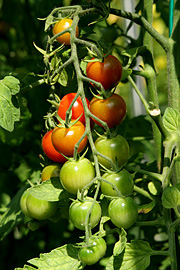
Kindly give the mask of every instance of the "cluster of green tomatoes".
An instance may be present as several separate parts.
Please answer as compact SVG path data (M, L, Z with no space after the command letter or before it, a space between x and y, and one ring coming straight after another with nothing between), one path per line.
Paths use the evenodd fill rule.
M96 187L100 182L100 194L99 198L103 196L108 200L108 213L110 220L115 227L127 229L136 222L138 214L138 209L136 204L132 197L134 187L133 176L124 168L129 156L129 146L127 140L122 136L118 134L113 136L99 135L94 143L93 150L97 157L98 163L101 169L101 175L97 176L94 161L83 155L77 159L73 159L76 144L80 142L76 150L79 155L87 148L89 136L86 133L86 115L88 111L95 117L90 117L90 124L91 132L98 126L105 127L101 124L104 122L110 130L115 128L121 124L126 115L126 104L122 97L111 91L121 80L122 72L122 66L119 60L113 55L109 55L101 61L94 61L87 63L86 76L93 81L100 82L104 89L109 94L107 98L98 95L94 96L90 102L86 97L86 109L79 95L75 101L76 93L69 93L62 97L57 109L57 114L60 119L65 120L67 111L70 105L74 102L71 110L71 120L69 124L64 125L61 120L56 126L45 133L42 139L42 149L50 164L44 167L41 174L41 179L42 183L53 177L58 177L63 189L67 192L72 195L73 200L69 207L69 219L77 229L86 231L87 228L94 229L100 222L102 215L101 203L92 197L92 192L88 195L88 189L93 186ZM25 216L39 220L53 219L58 212L58 202L41 200L32 196L27 189L23 194L20 201L21 209ZM97 237L91 236L88 240L88 244L84 243L79 249L79 257L82 263L89 265L94 264L105 255L106 249L106 242L101 236ZM53 34L55 35L72 25L72 19L63 19L56 23L53 29ZM57 41L66 45L70 45L70 35L68 32L57 37ZM75 196L84 192L81 200ZM77 26L76 35L79 36L79 30Z

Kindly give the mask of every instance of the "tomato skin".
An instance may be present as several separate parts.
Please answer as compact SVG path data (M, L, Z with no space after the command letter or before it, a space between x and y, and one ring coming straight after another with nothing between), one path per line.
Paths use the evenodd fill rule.
M46 156L50 159L55 162L62 163L63 163L68 160L62 155L58 152L57 152L52 143L52 140L51 139L53 130L48 131L43 137L42 142L42 148Z
M86 200L81 202L81 201L76 200L70 205L69 212L69 218L75 227L79 229L80 230L85 230L85 220L88 213L92 205L92 200ZM99 223L101 216L101 208L98 202L95 202L94 207L93 205L92 211L90 217L90 221L91 229L92 229Z
M22 195L20 201L20 207L23 214L28 217L31 217L26 205L27 197L29 194L28 190L25 190Z
M98 99L97 97L93 97L93 98L90 103L90 109L91 113L103 121L107 123L108 127L111 128L115 127L122 123L126 115L127 110L126 108L126 104L122 97L116 94L112 94L109 98L105 99ZM99 122L92 118L94 122L98 124L100 126L102 126Z
M48 219L54 215L56 213L58 205L57 202L51 202L39 199L36 198L29 193L26 200L26 206L30 216L38 220L44 220Z
M61 99L58 110L57 114L61 117L64 121L66 117L66 112L68 109L71 103L76 95L76 93L70 93L66 95ZM71 119L74 120L75 120L79 117L81 118L79 120L81 122L85 125L85 119L84 110L82 102L80 95L75 102L72 108L72 114ZM86 102L89 108L89 103L90 103L88 99L86 97ZM82 113L82 116L80 117L80 116Z
M79 257L82 263L86 264L87 265L92 265L98 262L100 258L99 259L99 254L98 247L86 247L88 248L84 247L86 248L81 248L79 252Z
M120 62L116 57L112 55L108 55L104 60L102 63L98 61L96 62L89 62L87 65L86 69L86 73L87 77L95 81L100 82L103 86L105 90L111 89L112 88L116 86L121 79L122 75L122 66Z
M114 225L120 228L128 229L130 227L136 222L138 215L138 209L136 204L132 198L128 196L129 197L114 199L110 202L108 209L109 216L111 220Z
M81 191L83 187L93 180L95 176L95 170L92 164L88 159L84 158L77 161L67 161L62 167L60 171L60 180L62 185L68 192L73 194L77 194L78 189Z
M101 177L103 178L116 186L119 191L121 196L125 196L133 194L132 193L134 188L134 184L133 179L130 173L124 169L123 168L120 172L114 173L106 173ZM114 196L112 197L118 196L118 194L116 190L109 184L107 182L101 181L101 192L105 195L110 196Z
M92 265L98 262L100 258L101 258L105 255L107 247L105 240L103 238L99 238L99 239L94 240L91 246L91 242L89 247L87 247L81 248L79 252L79 257L82 262L87 265Z
M109 139L107 138L99 137L95 142L95 147L98 152L111 159L115 165L117 158L118 167L120 167L126 163L129 155L129 147L128 143L124 137L120 135L116 135L118 136ZM113 168L112 167L109 161L102 157L98 155L98 161L104 166L109 169Z
M64 18L57 22L53 28L53 35L57 35L55 34L59 33L68 28L72 25L73 20L72 19ZM70 33L68 32L58 37L57 40L59 43L67 45L70 45ZM76 37L80 36L79 35L79 29L77 25L76 30Z
M43 182L48 180L52 177L59 177L59 175L61 167L59 164L51 164L53 165L49 165L45 167L44 167L41 173L41 181Z
M84 133L85 131L85 126L79 121L72 126L68 128L61 126L63 127L55 127L52 134L52 143L55 149L60 153L61 153L66 156L71 157L73 156L75 144L77 143ZM83 140L81 142L78 148L77 152L80 153L85 147L87 143L87 136L85 136Z

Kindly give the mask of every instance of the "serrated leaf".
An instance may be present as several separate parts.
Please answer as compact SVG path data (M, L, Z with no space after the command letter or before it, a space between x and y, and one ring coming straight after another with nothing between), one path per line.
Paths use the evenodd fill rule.
M120 255L123 251L126 245L127 240L126 236L127 234L125 230L123 229L121 229L121 234L119 236L119 241L115 243L115 245L113 251L113 255L116 256Z
M68 244L53 250L49 253L40 254L40 257L29 260L28 263L38 268L35 269L44 270L76 270L80 269L81 262L78 259L78 249L69 244ZM27 268L22 268L25 269Z
M173 187L168 187L168 188L164 190L162 197L162 203L164 207L169 209L172 208L176 208L179 204L180 206L180 192L176 187L172 186Z
M13 103L12 102L12 95L15 95L20 91L19 80L12 76L7 76L2 80L0 82L0 126L6 130L10 131L9 132L13 131L14 127L14 122L20 120L20 109L15 107Z
M68 193L64 190L60 182L59 178L51 178L51 179L44 182L38 185L36 185L28 189L29 192L36 198L48 201L57 201L62 200L68 197Z
M164 113L163 119L163 123L165 127L169 132L173 132L179 135L180 135L180 113L176 110L172 108L168 107L168 109L167 107Z
M16 226L24 221L24 216L21 211L20 208L20 200L21 196L24 191L24 188L21 188L15 196L11 201L7 208L6 212L1 216L0 221L0 240L3 240L13 229Z
M148 242L147 242L140 240L135 241L135 240L130 243L127 243L124 252L122 253L118 256L112 256L108 262L107 267L106 265L106 270L138 270L136 269L144 270L149 266L150 262L150 258L152 250Z

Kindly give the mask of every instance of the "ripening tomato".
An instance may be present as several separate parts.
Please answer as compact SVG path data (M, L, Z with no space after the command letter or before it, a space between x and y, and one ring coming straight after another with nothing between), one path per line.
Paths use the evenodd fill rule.
M60 153L61 153L66 156L71 157L72 157L74 152L74 148L76 144L83 135L85 131L85 126L79 121L73 125L67 128L63 126L59 127L55 127L52 134L52 143L55 149ZM85 136L81 142L77 150L79 154L83 149L84 149L87 143L87 136Z
M107 182L101 181L101 190L103 194L109 196L114 196L112 197L118 196L118 194L111 184L114 184L117 188L118 189L121 196L125 196L130 195L133 193L134 185L133 179L131 175L127 170L123 169L121 171L117 172L110 172L112 173L106 172L108 173L103 174L102 178L109 182Z
M60 180L62 185L68 192L73 194L77 194L78 190L81 191L84 186L85 186L93 180L95 176L95 170L91 162L86 158L82 158L76 161L72 161L70 160L65 163L62 167L60 171Z
M49 166L44 167L41 173L41 181L43 182L50 179L52 177L59 177L59 175L61 167L59 164L53 164L51 165L47 165Z
M51 139L53 130L48 131L43 137L42 142L42 148L46 156L50 159L55 162L62 163L63 163L68 160L62 155L58 152L57 152L52 143L52 140Z
M103 86L105 90L109 90L117 85L120 80L121 80L122 74L122 66L120 62L116 57L112 55L108 55L104 60L103 62L98 62L100 61L94 62L89 62L87 66L86 71L87 77L95 81L100 82Z
M129 145L127 141L123 136L119 135L109 139L105 137L99 137L95 142L95 146L97 151L101 154L111 159L113 163L118 165L118 167L120 167L126 163L128 159L129 155ZM98 161L104 166L109 169L112 169L112 166L110 162L106 159L98 155Z
M120 228L128 229L130 227L136 222L138 215L138 208L135 202L132 198L128 196L129 197L113 199L110 203L108 209L109 216L111 220L114 225Z
M64 18L57 22L53 28L53 35L55 35L63 31L64 30L69 29L67 28L71 27L73 21L72 19ZM62 44L69 45L70 45L70 34L71 33L67 32L63 34L57 38L57 41ZM76 37L80 36L79 35L79 29L77 25L76 30Z
M97 117L101 120L107 123L108 127L111 128L115 127L122 123L126 115L127 110L126 109L126 104L123 98L117 94L112 94L109 98L105 99L100 99L94 96L90 103L90 109L91 113ZM99 122L92 118L94 122L101 126L102 126Z
M93 203L92 198L87 199L83 201L79 201L77 200L73 202L72 203L69 208L69 218L75 227L81 230L85 230L85 223L87 215L91 208ZM99 222L101 217L101 208L98 202L95 202L92 209L90 216L90 224L92 230Z
M73 100L76 95L76 93L70 93L66 95L61 99L58 110L57 114L61 117L64 121L66 117L66 112L68 109ZM79 116L80 117L79 121L83 123L85 126L85 119L84 110L82 102L80 95L75 102L72 108L72 114L71 118L72 120L76 120ZM89 103L90 103L88 99L86 97L86 102L89 108Z

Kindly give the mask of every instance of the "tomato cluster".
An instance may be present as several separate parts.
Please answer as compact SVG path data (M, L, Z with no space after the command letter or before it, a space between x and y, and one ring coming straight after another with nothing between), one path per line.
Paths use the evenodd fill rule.
M53 119L53 124L45 134L42 139L42 149L45 155L45 163L48 162L43 169L41 175L41 184L54 177L60 181L63 191L69 194L69 197L74 200L69 207L68 218L75 228L86 232L93 229L100 223L103 212L102 210L101 199L104 198L108 204L108 212L111 222L111 226L128 229L135 223L138 215L138 211L137 206L132 197L134 186L133 177L124 167L128 161L129 155L129 145L126 139L121 135L114 131L124 120L126 116L126 104L123 98L114 91L122 76L122 66L119 60L113 55L103 56L102 61L94 59L87 64L86 73L90 83L88 87L95 87L98 92L90 101L85 97L85 93L71 93L64 95L61 99L51 120ZM39 199L33 196L28 189L22 195L20 203L21 209L25 216L31 219L43 220L48 219L53 220L58 214L58 210L59 202ZM94 239L89 232L90 238L87 243L83 243L79 251L79 258L83 264L91 265L97 262L105 255L107 246L105 240L101 237L96 235ZM58 42L65 45L71 45L72 19L62 19L53 27L53 35L55 35ZM98 126L103 130L104 134L97 137L96 129ZM98 194L94 195L97 186L99 186ZM79 30L76 26L76 38L79 34ZM69 30L58 36L56 35L67 29ZM94 121L94 129L92 128L91 121ZM91 151L85 151L88 146Z

